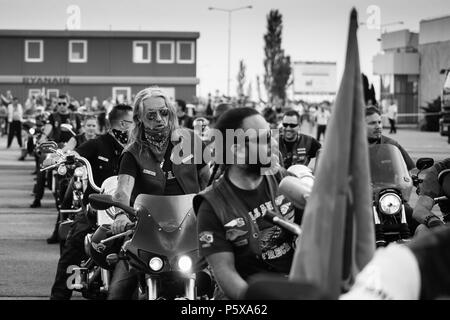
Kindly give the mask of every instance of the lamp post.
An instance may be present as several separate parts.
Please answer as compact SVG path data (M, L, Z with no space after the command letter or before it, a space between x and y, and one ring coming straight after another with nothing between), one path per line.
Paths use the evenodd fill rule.
M213 7L210 7L207 9L212 10L223 11L228 13L228 64L227 83L227 96L230 96L230 62L231 42L231 15L233 12L245 9L250 9L253 7L250 5L247 6L230 9L226 9Z

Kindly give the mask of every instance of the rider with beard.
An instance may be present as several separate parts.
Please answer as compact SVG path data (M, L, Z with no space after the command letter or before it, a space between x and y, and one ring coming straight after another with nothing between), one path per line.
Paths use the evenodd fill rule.
M382 134L383 127L382 126L381 113L377 107L372 106L367 108L366 109L366 122L368 141L369 145L380 144L391 144L397 147L400 151L406 164L408 171L412 170L415 166L414 162L404 148L396 141L390 138L383 135Z
M134 126L130 135L130 143L124 151L121 159L118 180L118 187L113 197L117 201L127 205L133 205L135 198L140 194L167 195L177 195L197 193L205 187L209 178L209 169L206 163L194 164L201 162L191 155L183 155L183 160L180 164L176 161L172 162L177 155L175 151L179 143L190 143L192 151L195 138L197 143L202 144L200 137L196 136L193 131L185 128L178 129L178 121L175 108L159 88L145 88L137 94L135 99L133 116ZM108 297L109 300L131 299L138 286L138 272L134 269L128 270L125 261L119 261L115 268ZM114 234L122 233L130 222L126 214L122 212L117 214L111 229Z
M94 181L99 187L108 178L118 174L120 157L124 147L128 141L128 129L132 123L133 111L132 107L128 105L120 104L113 107L109 114L109 120L111 127L110 131L94 139L87 141L75 149L75 153L87 159L91 165L94 177ZM65 246L62 252L59 260L54 284L51 291L51 299L56 300L71 299L72 291L67 288L66 281L70 274L67 273L67 268L72 265L79 265L85 257L84 244L84 239L93 226L88 221L84 212L82 212L76 216L66 239ZM83 205L86 206L88 202L88 196L94 191L89 184L83 197Z
M399 149L406 164L408 171L409 171L416 167L414 163L404 148L396 141L383 135L382 134L382 126L381 113L378 108L374 106L366 107L366 114L365 118L366 122L367 134L369 146L377 144L391 144L395 146ZM419 224L412 216L413 214L413 210L408 203L405 203L405 212L407 223L411 232L414 233Z
M276 146L271 139L270 125L254 108L237 108L224 112L214 127L224 137L229 137L229 132L235 132L234 141L224 141L223 146L215 145L215 152L222 154L219 159L226 157L224 174L210 186L194 198L194 207L197 217L200 255L206 258L220 287L216 292L216 299L221 298L239 299L247 287L247 282L253 276L263 273L289 274L295 248L295 239L294 235L267 221L263 217L268 210L272 210L287 220L300 224L303 211L295 209L292 203L279 193L279 184L282 178L288 174L278 163L277 150L273 150L271 146ZM244 143L238 141L240 128L248 138ZM260 156L270 152L271 157L270 162ZM258 153L260 157L254 157Z

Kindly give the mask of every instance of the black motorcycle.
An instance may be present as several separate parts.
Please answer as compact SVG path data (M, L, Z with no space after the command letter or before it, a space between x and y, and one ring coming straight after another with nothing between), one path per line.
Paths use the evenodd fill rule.
M105 258L111 265L121 260L125 260L130 267L136 269L140 275L139 282L140 297L147 300L166 299L185 299L194 300L206 298L211 292L211 277L205 270L207 265L205 260L200 258L198 252L196 217L192 208L192 200L195 194L172 196L162 196L142 194L136 198L134 205L135 209L112 200L111 195L90 195L90 203L94 209L104 210L112 206L122 209L133 219L137 219L135 229L102 240L98 243L91 243L91 253L102 252L107 248L106 244L121 237L126 237L132 234L131 239L126 240L120 252L110 254Z
M388 144L377 144L369 147L369 154L373 196L373 215L375 226L376 243L377 247L382 247L387 245L392 242L404 242L411 238L410 230L406 219L405 206L409 200L411 192L413 187L413 183L400 151L396 146Z

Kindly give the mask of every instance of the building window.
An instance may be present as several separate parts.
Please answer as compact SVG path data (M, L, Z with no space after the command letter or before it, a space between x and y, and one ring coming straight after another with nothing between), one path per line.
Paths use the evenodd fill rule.
M194 42L189 41L181 41L177 42L177 63L184 64L193 64L195 61Z
M25 40L25 62L43 62L44 58L43 51L43 40Z
M30 97L34 96L36 98L40 96L41 96L42 92L41 89L29 89L28 92L28 96Z
M59 94L59 89L47 89L47 90L46 94L48 99L52 100L52 98L58 98Z
M161 41L157 42L157 63L174 63L175 60L174 55L174 42L168 41Z
M151 61L151 42L149 41L133 41L133 62L136 63L150 63Z
M119 103L129 103L127 102L131 100L131 88L129 87L113 87L112 89L112 93L113 101L116 102L116 101Z
M69 62L74 63L83 63L87 62L87 41L85 40L70 40L69 43Z

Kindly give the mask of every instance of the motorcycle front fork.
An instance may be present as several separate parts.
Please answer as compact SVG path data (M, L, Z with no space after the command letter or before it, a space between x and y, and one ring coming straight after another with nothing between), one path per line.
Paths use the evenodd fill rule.
M150 300L154 300L158 299L158 292L157 287L158 283L157 279L147 275L146 277L147 295L147 299ZM196 286L196 279L195 274L193 274L189 276L191 277L185 279L185 291L184 296L189 300L195 300L196 296L195 292Z
M87 268L80 267L72 269L76 272L75 282L73 288L76 290L88 289L90 283L93 282L95 276L95 270L90 272L91 271ZM100 270L101 283L104 284L100 288L100 292L108 292L110 284L110 271L102 268Z

